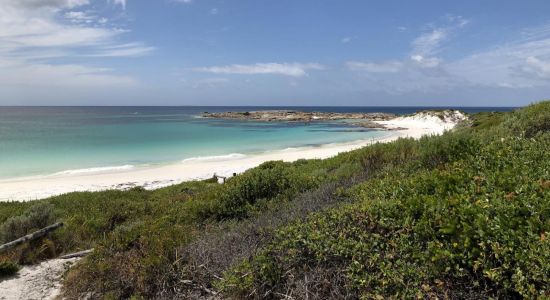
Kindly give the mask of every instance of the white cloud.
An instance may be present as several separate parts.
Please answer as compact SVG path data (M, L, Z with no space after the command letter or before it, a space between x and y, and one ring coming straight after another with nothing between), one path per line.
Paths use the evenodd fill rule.
M412 47L412 52L409 58L420 66L430 68L436 67L440 64L441 59L435 56L441 52L442 44L450 38L449 36L456 30L462 28L471 22L461 16L447 15L443 18L446 22L445 26L434 27L433 25L429 26L430 29L422 34L412 41L411 45Z
M404 60L402 61L368 62L360 62L354 61L346 63L346 67L350 70L355 72L357 77L361 83L361 88L369 90L380 91L395 95L407 93L415 91L432 91L443 88L447 88L456 84L456 79L448 76L445 70L439 66L427 67L422 63L412 60Z
M433 68L439 66L442 60L440 58L434 57L426 57L419 55L414 55L409 58L414 62L418 65L418 66L428 68Z
M74 7L81 6L89 4L89 0L3 0L2 5L22 8L33 9L45 8L60 9L72 8Z
M124 10L126 7L126 0L113 0L113 3L116 5L120 5Z
M341 42L345 44L348 43L350 43L351 42L353 38L351 37L345 37L341 39Z
M447 30L443 28L436 28L427 33L421 35L412 42L413 48L413 56L422 56L422 57L436 54L439 50L441 44L447 37Z
M537 75L538 77L543 78L549 78L550 80L550 59L545 61L543 61L535 57L531 56L526 59L526 65L524 70L528 72L531 72Z
M134 86L138 83L131 77L110 74L112 70L104 68L96 68L79 65L56 65L37 63L39 64L29 64L11 61L7 62L0 61L0 70L4 70L0 74L0 86L16 86L26 88L51 87L94 87L98 86L107 87L125 87Z
M97 57L137 57L146 55L150 53L156 49L153 47L147 46L141 43L128 43L126 44L112 45L99 48L93 53L86 56Z
M445 65L452 74L468 79L473 84L488 86L502 86L514 88L520 88L550 85L550 65L550 33L545 36L537 36L537 39L530 38L527 40L521 39L482 51L473 54Z
M295 77L299 77L307 75L307 70L323 70L326 68L322 65L317 63L258 63L250 65L244 65L236 64L224 66L202 67L192 69L199 72L206 72L218 74L275 74Z
M216 8L213 8L208 12L212 15L217 15L219 12L220 11Z
M54 48L67 50L77 48L87 47L89 51L93 51L95 46L116 45L114 38L127 31L116 28L100 27L85 23L99 18L87 11L65 11L62 15L73 23L84 23L82 24L65 24L57 18L61 8L73 8L79 3L87 4L87 1L69 0L48 0L40 3L44 6L30 5L41 1L26 0L24 7L20 4L0 7L0 55L24 51L30 48L41 48L46 51ZM100 18L102 24L108 21L104 18ZM51 9L55 3L57 9Z
M54 63L52 59L61 57L65 58L69 57L77 60L83 56L139 56L150 52L154 49L140 43L119 43L120 37L126 30L110 27L107 19L96 15L91 11L86 9L90 2L86 0L3 0L0 10L0 76L4 92L10 87L15 90L22 86L42 85L49 86L62 85L68 87L111 86L127 86L135 84L135 80L127 76L118 75L112 70L104 68L90 67L83 63L66 64ZM125 6L125 1L113 1L118 5Z
M404 63L397 61L391 61L378 63L370 62L364 62L350 61L346 63L346 67L351 70L356 71L363 71L375 73L393 73L398 72L403 69Z
M363 85L366 89L381 90L394 94L399 94L416 91L425 92L431 92L442 89L472 87L517 89L521 88L550 87L550 25L545 25L525 31L520 37L499 45L467 55L461 58L448 61L442 59L444 42L448 40L450 29L445 29L442 34L439 29L434 29L414 40L411 45L412 49L410 57L399 61L365 62L350 62L346 63L347 68L357 72L357 76L364 81ZM464 27L469 22L463 18L453 17L456 24L454 29Z
M65 12L64 17L74 23L87 23L89 24L94 22L97 18L98 17L94 15L89 12L85 11L68 11L70 12Z
M461 28L467 25L471 22L470 20L463 17L464 16L448 14L445 17L445 19L447 19L449 23L453 24L455 27L460 28Z

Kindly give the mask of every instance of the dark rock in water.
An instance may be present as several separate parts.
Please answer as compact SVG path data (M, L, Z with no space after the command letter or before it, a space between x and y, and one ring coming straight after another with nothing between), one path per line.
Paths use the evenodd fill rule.
M396 131L407 130L407 128L402 127L398 127L390 128L382 127L389 131Z
M382 124L377 123L369 120L365 121L357 122L352 123L353 125L366 128L379 129L384 129L387 127Z

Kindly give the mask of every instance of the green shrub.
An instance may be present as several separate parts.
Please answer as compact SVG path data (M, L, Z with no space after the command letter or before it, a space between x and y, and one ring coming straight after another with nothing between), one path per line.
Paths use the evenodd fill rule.
M20 268L18 265L12 262L8 261L4 261L0 262L0 278L5 277L11 276L17 274Z
M229 297L240 298L283 297L287 295L299 298L333 298L332 291L345 291L339 298L529 298L546 297L550 291L550 187L549 161L550 135L540 121L550 115L550 103L543 103L514 113L480 131L466 129L436 137L422 138L418 145L419 164L397 166L387 170L384 176L373 178L347 191L357 201L353 204L310 216L307 221L283 227L274 239L253 257L232 268L215 286ZM384 155L371 152L362 158L376 157L375 162ZM374 163L368 161L367 166L376 167Z
M40 229L53 224L55 221L54 206L48 203L39 203L32 206L22 215L9 218L0 226L0 240L4 243L14 240L32 232L33 231Z
M550 131L550 101L546 101L538 104L530 105L522 109L516 111L503 123L504 127L511 131L515 135L520 135L529 138L535 137L538 133L542 133Z
M446 163L467 157L476 153L480 146L478 141L470 134L466 132L455 132L451 133L446 133L439 137L435 138L425 137L420 139L419 143L421 146L419 149L421 159L421 163L424 167L433 168Z
M471 116L471 128L476 131L486 130L492 127L498 126L503 120L507 113L499 112L481 112Z
M304 174L295 171L300 164L295 165L278 161L271 161L262 164L256 168L250 170L237 177L232 178L221 188L217 189L210 203L211 205L196 213L204 216L204 218L213 218L220 220L235 218L244 218L253 210L253 206L259 201L276 197L281 198L287 198L298 192L307 190L318 185L323 174Z

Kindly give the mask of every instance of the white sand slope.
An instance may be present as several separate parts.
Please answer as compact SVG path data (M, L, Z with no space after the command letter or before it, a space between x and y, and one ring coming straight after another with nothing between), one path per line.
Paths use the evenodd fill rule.
M419 138L424 135L442 134L445 130L449 130L455 127L460 122L468 118L467 116L456 110L447 110L442 112L422 112L409 116L401 117L387 121L378 121L375 123L384 124L388 129L404 128L399 130L400 136L405 137Z
M21 269L16 276L5 279L0 282L0 299L4 300L37 299L54 299L59 296L61 285L61 278L65 271L80 258L73 258L71 259L55 259L44 262L38 265L30 266L26 266Z
M377 122L391 129L385 137L373 140L365 140L342 144L330 144L317 147L307 147L268 152L252 155L232 154L225 156L186 160L176 164L142 168L120 168L103 172L83 173L60 173L53 176L17 179L0 180L0 201L23 201L34 200L75 191L97 191L109 189L125 189L135 186L142 186L149 190L191 180L199 180L210 178L215 174L223 176L229 176L234 173L240 173L267 161L273 160L294 161L300 159L323 159L377 142L387 142L402 137L418 138L424 135L440 134L444 131L452 128L467 116L457 111L445 111L441 118L428 112L386 121Z

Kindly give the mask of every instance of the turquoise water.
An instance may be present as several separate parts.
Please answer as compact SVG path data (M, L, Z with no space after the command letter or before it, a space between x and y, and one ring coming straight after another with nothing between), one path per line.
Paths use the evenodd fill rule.
M233 153L248 154L295 147L369 139L384 136L387 132L373 131L355 127L343 122L305 124L301 123L263 123L206 119L198 117L205 111L247 111L274 108L236 107L0 107L0 179L53 174L70 170L74 173L84 172L91 168L127 168L148 165L173 163L196 157L227 155ZM315 111L364 112L382 111L400 114L413 112L426 108L410 107L300 107L292 109ZM508 110L512 108L469 108L470 112L489 110Z
M344 123L316 123L308 125L301 123L268 123L215 120L196 117L203 111L193 108L0 108L0 178L6 178L53 174L69 170L80 170L94 168L139 166L175 162L195 157L214 156L236 153L247 154L287 148L373 138L386 133L356 128Z

